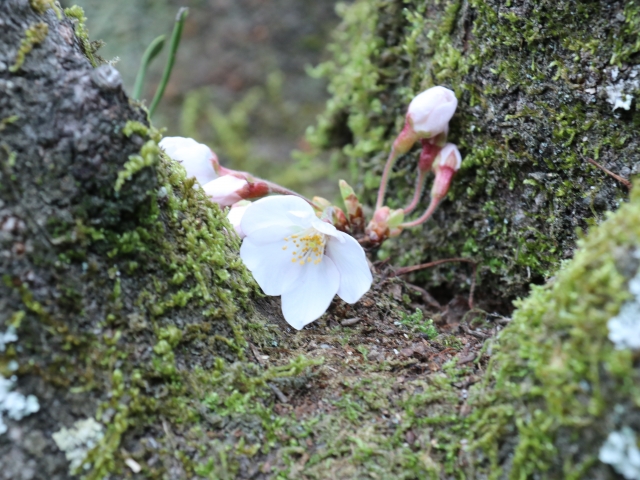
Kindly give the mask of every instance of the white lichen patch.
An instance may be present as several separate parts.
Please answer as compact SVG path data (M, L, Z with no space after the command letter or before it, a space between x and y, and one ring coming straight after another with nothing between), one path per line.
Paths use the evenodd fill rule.
M624 304L617 315L609 320L607 324L609 331L608 337L615 345L617 349L623 349L628 348L634 350L640 349L640 272L629 283L629 289L634 298Z
M18 392L12 391L16 382L16 377L6 378L0 374L0 435L4 434L7 430L7 426L4 421L4 416L17 421L33 413L39 411L40 406L37 398L33 395L25 396ZM5 333L0 333L0 352L5 350L7 344L17 341L18 337L14 328L10 326ZM15 371L18 367L17 362L11 361L8 366L10 370Z
M640 480L640 449L638 449L635 432L630 428L625 426L619 431L612 431L600 449L599 456L600 461L610 465L620 474L628 480Z
M64 428L52 434L52 437L59 449L65 453L66 459L70 462L69 469L69 473L72 474L83 465L88 452L96 446L103 436L103 426L93 418L87 418L87 419L76 421L71 429ZM88 463L83 467L89 468Z
M605 90L607 97L607 102L613 106L613 110L619 109L630 110L633 97L630 92L637 90L640 86L640 78L638 77L640 73L640 69L635 67L629 71L626 79L618 79L620 73L618 68L614 67L610 73L613 83L606 86Z
M18 337L15 329L13 326L9 326L6 332L0 334L0 352L4 352L7 344L17 341Z

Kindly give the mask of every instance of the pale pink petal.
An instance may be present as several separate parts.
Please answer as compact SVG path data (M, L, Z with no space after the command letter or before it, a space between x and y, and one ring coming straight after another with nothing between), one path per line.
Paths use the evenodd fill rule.
M251 272L254 278L265 294L270 295L280 295L291 287L297 280L307 265L302 266L297 263L292 261L293 257L291 249L284 250L285 242L275 242L264 245L257 245L251 241L251 238L245 237L241 246L240 255L245 265Z
M340 285L337 293L346 303L354 303L360 299L370 288L372 283L372 276L364 251L358 242L352 237L345 233L341 232L343 243L334 238L329 238L326 247L326 255L333 260L340 274Z
M225 175L203 185L203 189L213 202L220 204L222 206L230 206L243 199L237 192L247 185L247 180L230 175Z
M242 238L246 236L243 232L241 228L241 221L243 216L250 204L245 205L232 206L227 214L227 218L234 228L237 234Z
M219 177L214 169L214 163L217 163L217 158L211 149L205 145L198 142L191 138L179 137L165 137L160 141L159 145L167 154L172 159L180 163L186 170L187 177L195 177L198 182L203 185Z
M333 261L325 256L319 264L307 263L302 267L303 272L292 285L291 289L282 294L282 309L285 320L293 327L299 330L324 314L338 290L340 279L340 275Z

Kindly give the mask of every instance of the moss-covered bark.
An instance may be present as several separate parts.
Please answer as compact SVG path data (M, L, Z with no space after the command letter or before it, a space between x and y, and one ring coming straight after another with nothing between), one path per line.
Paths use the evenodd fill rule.
M404 1L363 0L343 9L344 20L333 47L334 59L317 68L316 74L327 76L333 96L317 126L309 132L310 141L321 149L331 148L349 163L370 205L392 140L400 130L409 100L419 91L437 84L453 89L459 99L459 108L452 121L449 140L460 146L464 159L448 198L431 221L383 249L397 262L408 265L446 257L469 256L482 262L480 290L503 300L525 293L529 284L550 277L562 260L572 256L577 230L596 224L607 210L615 209L627 196L627 189L585 161L589 157L626 176L637 172L640 152L636 133L640 120L635 104L612 111L607 91L614 85L630 96L639 89L637 59L640 46L637 2L536 1L510 2L487 0ZM400 208L412 197L419 146L399 163L391 185L390 206ZM466 274L453 276L433 270L426 278L458 289L465 288Z
M626 191L581 161L580 154L599 156L620 171L637 160L636 139L631 136L636 110L613 114L603 99L588 100L592 72L597 88L619 61L618 81L632 80L635 39L633 3L608 8L604 3L528 4L514 8L475 0L472 4L359 1L347 9L334 65L322 67L333 74L333 99L313 138L324 145L340 141L369 193L408 98L421 87L440 82L454 87L462 100L451 138L466 148L466 161L451 198L422 236L406 237L389 251L408 249L403 261L465 253L475 255L485 263L480 300L491 305L523 291L531 280L553 271L557 276L519 303L512 319L480 312L465 316L465 300L456 299L443 309L411 285L378 274L372 291L353 307L336 300L323 320L294 335L281 321L277 303L261 297L237 255L239 243L220 211L157 149L158 133L147 124L145 109L126 98L116 70L99 62L77 9L61 13L51 3L8 0L0 6L0 235L0 334L14 328L19 339L0 344L0 375L16 380L15 391L37 396L40 411L19 420L3 417L9 431L0 435L0 478L195 478L616 478L613 470L595 459L609 431L625 426L639 431L639 357L628 350L616 350L607 337L607 323L630 297L627 281L637 275L640 243L640 198L637 194L584 239L576 256L557 272L558 260L574 252L574 227L589 223L624 197ZM397 203L408 196L409 155L393 183ZM46 34L26 43L35 25ZM576 44L565 42L561 24Z

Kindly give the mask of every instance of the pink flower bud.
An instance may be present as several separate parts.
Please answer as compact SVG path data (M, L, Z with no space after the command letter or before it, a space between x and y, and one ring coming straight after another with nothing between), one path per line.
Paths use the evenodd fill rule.
M418 165L418 169L422 172L427 172L431 170L435 159L437 155L440 151L442 147L432 144L429 140L423 139L421 141L423 147L420 155Z
M236 232L242 240L246 236L243 232L241 226L241 221L246 209L251 205L251 201L243 200L234 204L233 204L227 214L227 218L234 228Z
M461 155L456 145L448 142L440 151L435 160L432 168L435 174L435 178L431 193L431 198L440 201L446 196L452 179L455 173L459 170L461 163Z
M420 139L432 139L437 137L437 141L431 143L442 144L448 131L448 125L457 107L457 100L453 91L441 86L435 86L421 93L412 100L408 108L405 125L402 131L394 143L394 149L399 155L408 152L415 142Z
M401 225L404 219L404 214L403 209L392 210L388 207L385 206L380 208L375 211L372 219L367 227L365 232L371 242L381 243L388 238L398 236L402 231L402 227Z
M180 163L185 169L188 177L195 177L198 182L203 185L217 178L222 173L217 156L210 148L203 144L199 143L192 138L178 137L165 137L160 141L159 145L171 159Z
M391 215L391 211L389 207L384 206L375 211L372 219L368 225L365 231L370 240L376 243L382 243L389 235L389 219Z

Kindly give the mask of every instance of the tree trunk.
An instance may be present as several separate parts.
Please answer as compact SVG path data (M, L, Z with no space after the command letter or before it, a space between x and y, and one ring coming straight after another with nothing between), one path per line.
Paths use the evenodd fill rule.
M612 170L627 175L638 160L634 105L614 111L599 92L633 93L637 36L633 3L530 2L510 7L491 2L411 2L367 0L346 7L333 63L322 68L332 76L333 99L311 138L317 146L341 145L369 193L410 97L432 82L454 87L461 103L449 138L463 147L465 161L450 199L423 232L403 236L388 252L406 251L404 263L468 254L483 264L476 304L501 307L503 315L468 309L466 297L456 296L444 308L423 289L400 281L378 264L373 290L352 307L336 299L325 317L294 334L281 319L278 299L264 298L238 258L239 242L223 214L158 148L159 135L148 123L145 108L126 98L117 70L101 62L84 30L80 9L61 10L47 0L5 0L0 9L0 426L0 479L116 478L617 478L614 469L595 459L608 434L626 426L639 431L640 370L636 354L607 340L607 323L625 305L637 303L626 283L637 276L640 239L640 198L637 194L607 221L592 230L573 259L559 272L558 262L574 253L576 225L585 227L626 197L626 189L581 159L598 154ZM460 269L431 275L429 286L442 284L438 297L449 300L471 276ZM405 156L394 179L392 203L409 198L414 155ZM509 319L508 300L552 272L557 278L534 290Z

